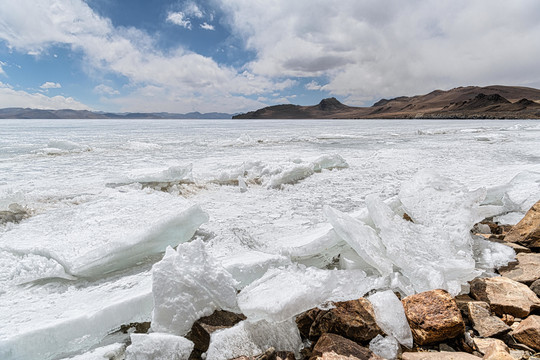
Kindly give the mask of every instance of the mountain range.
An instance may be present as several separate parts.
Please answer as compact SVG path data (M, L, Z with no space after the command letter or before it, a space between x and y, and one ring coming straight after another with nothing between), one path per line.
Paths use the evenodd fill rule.
M156 113L116 113L96 112L85 110L73 110L69 109L55 110L51 110L24 108L5 108L0 110L0 119L229 119L234 115L230 114L214 112L210 113L206 113L192 112L184 114L162 112Z
M504 86L495 85L493 86L480 87L472 86L455 88L447 91L436 90L424 95L408 97L404 96L391 99L383 99L378 101L370 107L354 107L343 104L335 98L323 99L319 104L311 106L304 106L288 104L267 107L254 111L233 116L234 119L376 119L407 119L414 118L449 119L540 119L540 90L526 87Z

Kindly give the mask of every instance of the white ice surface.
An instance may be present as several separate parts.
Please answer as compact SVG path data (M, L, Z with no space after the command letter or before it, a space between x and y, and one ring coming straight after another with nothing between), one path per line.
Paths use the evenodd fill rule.
M183 337L168 334L158 333L152 333L148 334L131 334L131 345L126 348L126 360L188 360L194 346L193 342Z
M148 229L156 218L162 219L198 202L211 217L195 236L204 239L208 252L221 258L244 251L257 251L277 255L285 248L296 248L301 245L286 246L282 241L324 228L327 222L321 207L326 204L374 228L365 205L365 196L376 192L381 199L396 198L403 182L410 180L418 170L431 169L445 177L461 182L467 189L488 188L502 188L496 197L488 197L481 207L491 216L508 212L513 202L519 203L525 191L509 190L510 195L505 195L508 183L521 172L540 173L540 126L536 120L473 120L469 121L385 120L274 120L270 122L224 120L86 120L0 120L0 205L6 209L12 202L30 210L31 217L18 224L0 224L0 245L23 250L19 253L0 251L0 342L17 338L36 347L25 349L28 358L57 358L64 355L61 346L46 347L39 341L33 341L33 331L45 333L77 332L79 324L71 325L68 319L94 319L93 314L114 304L138 313L113 320L123 322L150 320L152 304L149 266L160 257L151 257L135 267L112 273L101 279L78 280L73 282L52 279L44 283L38 281L24 286L14 285L45 277L62 276L63 268L45 254L56 254L64 260L71 260L100 246L110 233L114 237L126 229ZM191 162L195 188L186 198L145 190L136 185L108 190L106 185L128 176L162 176L162 170ZM338 153L350 166L339 171L321 171L279 191L265 188L270 178L296 165L311 166L317 159ZM101 323L88 321L81 331L89 334L80 342L63 341L70 351L83 351L100 341ZM296 261L317 261L311 265L325 267L332 262L306 240L298 239L307 256ZM98 226L95 238L68 238L65 234L79 228ZM37 231L36 221L42 216L55 226L55 239ZM394 271L384 283L391 288L408 287L404 277ZM539 179L516 177L515 187L535 190ZM218 180L223 174L224 184L243 178L250 190L240 195L237 186L221 186ZM75 147L48 151L50 139L73 142ZM130 302L145 293L150 300L143 309L129 307ZM504 135L505 141L476 141L475 136L483 135L495 140L498 133ZM76 215L80 212L102 214L89 224L84 214ZM127 215L137 203L146 210ZM126 191L123 199L107 192ZM403 212L399 205L390 207L398 216ZM21 253L30 248L40 250L33 254ZM13 231L18 234L6 241L8 233ZM344 251L350 251L351 247L345 243ZM71 219L78 216L77 227Z
M392 336L401 344L411 349L413 345L413 338L405 313L402 303L390 289L385 291L381 291L369 296L368 299L373 306L374 311L377 324L387 335Z
M110 345L105 346L94 349L86 353L67 358L61 360L105 360L103 359L112 360L125 360L125 353L126 345L122 343L115 343Z
M378 355L385 359L389 360L393 360L397 358L400 349L399 342L392 336L387 336L385 337L381 335L378 335L370 341L369 345L369 349Z
M514 225L518 223L518 222L522 220L525 214L520 212L511 212L506 214L494 217L492 221L505 225Z
M210 346L207 352L206 360L227 360L242 356L253 356L261 354L269 348L272 347L278 351L289 351L294 352L298 357L302 342L297 326L294 320L290 319L279 323L274 323L263 320L255 322L243 321L231 328L217 331L211 334Z
M210 315L216 310L220 309L238 312L236 300L236 282L231 275L221 266L217 260L207 253L204 243L200 240L196 240L189 243L179 245L176 251L169 247L163 259L153 266L153 276L152 289L155 305L152 317L152 327L154 331L181 335L185 335L191 328L194 322L201 317Z

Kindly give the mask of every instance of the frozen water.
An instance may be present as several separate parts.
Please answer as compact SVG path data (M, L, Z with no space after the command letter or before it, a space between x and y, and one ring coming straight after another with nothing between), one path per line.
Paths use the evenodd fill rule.
M270 179L268 183L268 187L273 188L280 188L286 184L294 184L314 174L314 169L310 166L301 165L297 165L287 169L280 173L275 175Z
M231 328L218 331L212 333L209 348L207 352L206 360L226 360L235 358L241 356L253 356L261 354L269 348L272 347L278 351L289 351L294 352L298 357L302 342L295 320L290 319L279 323L273 323L263 320L255 322L243 321Z
M400 348L399 343L393 336L389 336L385 337L381 335L377 335L375 338L370 341L369 345L369 349L375 353L385 359L392 360L397 358Z
M486 197L475 211L446 200L446 206L458 206L459 212L478 211L478 216L496 216L510 212L524 214L528 203L537 200L540 168L540 127L537 121L518 120L485 121L367 120L350 121L330 120L259 121L169 120L0 120L0 211L9 211L10 204L16 204L28 214L21 222L0 222L0 359L55 359L87 351L124 323L150 320L153 302L150 266L161 258L160 252L114 271L96 267L100 276L73 279L73 261L112 245L118 254L121 244L136 243L148 234L165 229L167 222L197 203L210 217L193 236L205 242L205 249L221 265L231 256L230 270L245 269L259 276L269 262L269 272L279 270L281 256L309 266L354 270L367 279L381 273L359 255L361 240L341 235L330 225L322 209L325 204L374 230L383 245L382 233L366 207L366 195L376 193L398 217L406 211L398 196L402 186L420 170L429 169L451 182L441 185L453 187L467 203L469 189L488 188ZM471 252L476 268L500 263L502 250L480 247L469 237L457 241ZM409 294L414 289L408 276L392 261L380 286ZM293 185L283 184L278 192L267 187L272 178L284 180L283 173L298 166L311 168L315 173ZM444 206L454 234L467 227ZM179 196L172 183L190 181L193 188ZM291 296L285 309L310 307ZM254 256L252 264L243 267L236 255ZM406 225L396 222L403 229L419 232L424 224ZM310 278L306 275L293 276L286 266L284 278ZM474 136L485 136L493 141L477 141ZM182 172L191 163L191 174ZM241 194L243 179L248 190ZM337 282L337 289L348 289ZM313 296L306 288L305 297ZM274 290L280 296L288 294Z
M518 223L518 222L522 220L525 214L520 212L511 212L506 214L494 217L493 220L494 221L501 224L506 225L514 225Z
M61 360L98 360L102 359L115 360L123 360L125 357L125 353L126 345L122 343L116 343L98 348L83 354L67 358Z
M311 267L307 268L303 266L290 266L282 269L271 269L261 278L243 289L238 296L238 304L242 312L251 320L265 320L275 322L285 321L305 311L331 301L344 301L359 298L372 289L380 287L383 283L382 279L373 277L367 277L362 270L323 270Z
M194 344L190 341L183 337L168 334L158 333L152 333L148 334L131 334L131 345L126 348L126 360L188 360L189 356L193 350Z
M413 338L405 313L402 303L390 289L385 291L381 291L369 296L368 299L371 303L373 305L376 321L379 326L387 335L392 336L401 344L411 349L413 345Z
M163 259L153 266L153 278L152 289L155 305L152 318L152 327L154 331L181 335L185 335L191 328L194 322L201 317L210 315L216 310L220 309L238 312L236 301L236 282L228 272L212 257L207 252L204 244L200 239L178 246L176 251L169 247Z

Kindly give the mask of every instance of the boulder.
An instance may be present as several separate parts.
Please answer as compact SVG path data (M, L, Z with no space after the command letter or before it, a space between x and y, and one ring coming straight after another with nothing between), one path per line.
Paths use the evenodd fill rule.
M313 308L297 316L295 320L300 333L303 339L307 339L309 336L311 327L314 322L319 314L324 311L318 308Z
M243 356L237 357L231 360L295 360L295 355L291 352L277 351L272 347L261 354L256 356Z
M335 303L335 308L325 311L319 312L309 331L309 339L313 341L317 340L323 333L334 333L359 343L367 343L378 335L384 333L377 324L373 308L370 302L364 298L360 299Z
M510 331L510 327L497 317L491 315L491 312L487 303L478 301L479 302L469 302L467 305L468 309L467 313L473 327L478 333L480 337L490 337L502 335Z
M470 284L470 292L475 299L486 302L490 305L491 310L498 315L508 314L522 318L527 316L532 309L540 307L540 299L525 285L504 277L495 277L491 278L478 278L473 280Z
M455 301L449 293L444 290L432 290L406 297L402 301L407 319L411 328L414 339L416 343L422 345L439 342L459 336L465 331L465 325L461 313Z
M540 200L534 204L521 221L512 228L505 236L505 241L520 244L529 248L540 248Z
M363 347L356 343L339 335L329 333L325 333L318 340L313 350L311 360L320 360L324 359L329 360L347 359L348 360L382 360L384 359L375 354L367 348Z
M503 276L507 277L515 281L523 283L527 285L531 285L536 280L540 279L540 253L521 253L516 256L517 261L513 262L506 266L499 269L499 273Z
M512 336L520 342L540 352L540 316L535 315L531 315L521 322L518 327L514 330Z
M406 352L402 354L402 360L478 360L482 358L463 352Z

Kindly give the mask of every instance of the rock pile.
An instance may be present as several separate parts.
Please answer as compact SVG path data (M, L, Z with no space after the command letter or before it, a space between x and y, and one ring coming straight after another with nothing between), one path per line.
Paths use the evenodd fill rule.
M494 241L511 244L518 253L516 261L498 270L501 276L486 278L478 278L470 281L470 293L453 297L447 291L438 289L423 292L398 299L392 292L388 291L403 312L410 329L409 335L402 332L392 333L386 330L385 319L380 316L381 304L389 304L387 294L384 302L374 296L336 303L325 309L313 308L296 317L296 323L304 344L301 357L310 360L348 360L385 359L424 360L435 359L472 360L481 358L485 360L506 359L540 359L540 234L540 201L534 205L520 222L512 228L485 221L472 229L478 234ZM208 346L211 335L214 331L232 326L242 320L243 316L217 310L212 316L198 319L187 336L195 345L189 359L201 359ZM239 360L295 360L295 354L270 348L261 355L236 357ZM412 337L414 343L408 341L407 336Z

